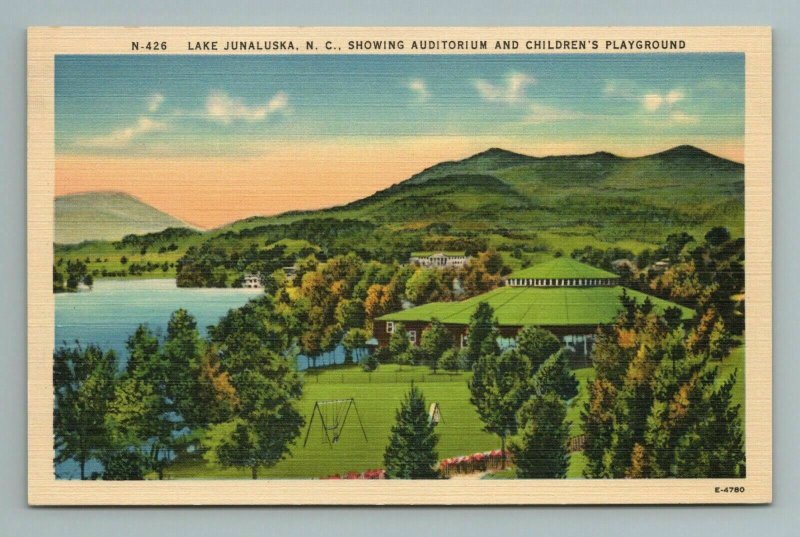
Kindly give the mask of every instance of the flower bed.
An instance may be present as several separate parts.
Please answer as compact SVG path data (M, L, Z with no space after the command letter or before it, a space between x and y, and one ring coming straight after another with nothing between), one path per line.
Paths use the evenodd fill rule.
M455 457L440 461L439 466L439 472L444 477L449 477L456 474L467 474L499 469L503 466L503 452L500 450L493 450L465 456ZM506 450L506 458L510 458L510 453Z
M385 469L371 469L361 472L350 471L345 474L334 474L321 478L331 480L341 479L365 479L369 480L374 479L386 479Z

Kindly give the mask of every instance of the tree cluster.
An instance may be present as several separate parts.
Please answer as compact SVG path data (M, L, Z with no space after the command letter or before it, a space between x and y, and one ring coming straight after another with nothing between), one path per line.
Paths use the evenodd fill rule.
M81 260L67 260L66 265L57 264L53 265L53 292L74 292L78 290L80 284L90 287L94 284L93 275L89 272L87 264ZM61 270L61 266L64 266L64 271Z
M587 477L640 478L742 477L745 472L742 425L738 405L732 405L732 391L736 373L726 379L719 377L718 370L708 362L715 352L725 354L729 349L714 348L718 341L725 340L722 324L703 321L688 331L672 325L645 305L628 304L614 326L599 331L593 358L596 376L589 386L589 399L582 414L586 437Z
M568 427L566 421L566 402L578 394L578 383L568 365L568 353L553 334L535 327L525 327L519 333L514 347L501 351L497 345L498 333L494 325L492 308L483 302L473 315L468 340L468 353L476 352L478 356L472 367L473 375L469 383L471 400L484 424L485 430L499 436L502 450L505 455L507 439L519 434L510 447L517 466L517 477L555 478L565 477L568 459L567 449Z
M174 460L203 452L224 466L248 468L255 479L259 468L272 466L287 454L304 421L296 406L302 394L302 384L288 353L292 337L291 327L266 297L230 313L211 331L208 340L200 337L194 318L184 310L175 311L169 321L165 337L159 338L143 324L127 340L128 359L123 370L119 371L117 356L111 351L103 352L97 347L60 347L54 354L54 380L55 398L54 421L56 462L72 459L79 463L83 480L87 461L94 458L104 465L103 479L141 479L151 471L161 479ZM221 430L230 431L221 442L213 433Z

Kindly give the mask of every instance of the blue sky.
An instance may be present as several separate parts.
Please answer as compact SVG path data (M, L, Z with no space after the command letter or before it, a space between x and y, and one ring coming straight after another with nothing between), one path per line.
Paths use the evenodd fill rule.
M599 149L613 149L622 140L646 137L651 144L684 138L714 146L717 140L744 141L744 56L739 54L667 54L663 55L547 55L413 56L409 55L231 56L59 56L56 61L56 146L58 154L141 155L228 155L257 153L273 144L328 139L444 136L569 141L585 140Z
M741 162L744 145L744 57L736 54L599 55L457 55L135 56L57 56L56 61L56 195L99 190L123 190L164 211L202 226L211 227L252 215L326 207L360 199L441 161L461 159L494 146L535 156L609 151L624 156L639 156L687 143Z

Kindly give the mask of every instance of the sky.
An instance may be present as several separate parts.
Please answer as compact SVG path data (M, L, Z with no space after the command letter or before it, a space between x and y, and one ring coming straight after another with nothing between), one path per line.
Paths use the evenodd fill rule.
M744 56L740 54L686 54L586 55L388 55L204 56L57 56L55 65L56 195L97 190L121 190L190 223L208 228L250 216L332 206L364 197L441 161L461 159L494 146L536 156L608 151L625 156L638 156L689 143L741 163L744 150Z

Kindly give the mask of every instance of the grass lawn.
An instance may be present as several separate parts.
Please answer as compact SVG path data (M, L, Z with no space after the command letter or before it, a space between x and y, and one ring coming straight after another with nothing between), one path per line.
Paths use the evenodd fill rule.
M427 367L405 366L400 371L397 365L381 365L371 376L354 366L337 368L306 376L305 394L300 405L308 423L315 401L354 397L369 440L365 441L354 413L350 414L338 443L331 447L326 443L318 417L314 421L307 447L302 446L306 430L292 449L292 456L273 467L259 471L259 477L272 478L310 478L383 467L383 455L395 417L395 412L408 389L412 379L418 384L428 403L439 402L443 422L437 427L439 438L437 449L440 459L494 449L500 446L499 438L483 431L483 426L469 400L466 374L432 374ZM249 471L224 468L199 460L172 465L166 473L166 478L250 478Z
M497 437L483 431L483 425L470 402L467 384L469 373L433 373L426 367L388 364L368 375L357 366L338 366L305 373L305 392L300 404L308 425L315 401L353 397L367 434L367 442L363 437L356 414L351 412L338 443L331 447L326 443L318 416L314 421L306 448L302 446L307 428L292 449L292 455L272 468L259 470L259 478L310 478L383 467L383 455L395 417L395 412L413 380L420 387L428 403L439 402L443 421L438 425L439 442L436 448L440 459L499 448L500 442ZM221 467L198 457L194 460L182 461L167 469L166 478L250 478L249 471ZM570 403L567 414L570 424L570 436L575 437L583 433L580 415L588 398L588 385L595 376L592 367L573 371L580 383L579 394ZM733 403L744 405L744 346L738 346L724 361L710 365L720 367L720 379L726 379L736 369L737 381L733 391ZM572 453L567 478L581 478L586 459L582 453ZM512 469L487 475L486 479L499 479L516 477Z
M581 417L581 413L589 399L589 392L588 388L595 376L595 372L593 368L590 367L572 370L579 382L579 390L578 394L570 403L567 413L567 420L571 423L570 430L570 436L573 437L583 434L583 430Z

